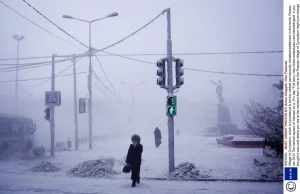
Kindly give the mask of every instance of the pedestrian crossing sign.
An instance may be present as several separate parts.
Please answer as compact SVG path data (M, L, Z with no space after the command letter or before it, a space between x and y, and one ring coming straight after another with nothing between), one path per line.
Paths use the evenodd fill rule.
M57 91L46 91L45 94L45 105L48 106L60 106L61 104L61 92Z

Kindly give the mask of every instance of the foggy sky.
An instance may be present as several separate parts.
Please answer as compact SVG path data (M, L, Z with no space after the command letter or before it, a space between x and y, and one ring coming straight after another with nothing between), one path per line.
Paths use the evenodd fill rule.
M88 25L78 21L61 18L64 13L81 19L90 20L103 17L113 12L118 12L119 16L103 20L92 24L92 46L99 49L111 44L126 36L151 20L163 10L170 7L171 11L173 53L218 52L282 50L283 5L281 0L253 0L249 1L231 0L226 1L218 0L191 0L187 1L173 0L130 0L126 1L120 0L101 1L95 0L85 1L81 0L49 1L27 0L31 4L55 23L82 42L88 45ZM242 120L238 116L242 110L242 106L251 99L264 103L274 103L278 98L278 93L271 86L281 78L266 77L226 75L206 73L185 70L185 83L176 95L180 97L178 101L179 108L184 106L193 107L198 104L211 104L212 110L216 109L217 98L214 87L209 80L222 80L224 87L223 94L230 107L232 114L238 115L233 118L239 126ZM15 58L17 45L11 35L18 34L26 37L20 43L20 57L45 56L82 53L87 49L66 35L21 1L11 0L2 0L7 4L36 23L58 36L81 48L82 50L73 47L43 31L7 8L0 4L0 23L1 27L0 46L0 58ZM159 88L156 84L156 66L117 57L98 57L110 80L120 95L127 104L131 103L131 88L121 84L121 82L132 83L148 82L135 89L135 100L137 108L146 115L159 115L155 118L143 119L151 123L155 122L166 123L165 110L165 101L166 91ZM243 55L222 55L176 56L184 59L186 68L190 68L217 71L249 73L282 74L282 66L283 58L282 54L247 54ZM166 14L140 32L123 42L107 50L113 53L124 54L147 53L166 53ZM72 104L73 96L73 76L56 78L56 90L61 91L63 98L63 105L58 109L68 111L70 116L69 120L73 120ZM40 115L42 121L44 92L50 89L50 82L34 87L24 87L42 82L43 80L20 82L20 85L34 96L30 98L38 99ZM51 76L51 66L19 71L19 79L25 79ZM0 83L0 88L11 92L0 92L0 97L3 105L10 106L14 101L6 96L14 97L14 83ZM99 105L97 111L101 112L100 103L110 103L117 107L118 103L113 96L106 92L110 98L105 97L94 87L94 103ZM77 75L78 97L87 97L87 74ZM209 108L200 108L189 112L185 110L185 115L178 109L178 121L189 113L192 118L202 117ZM110 86L95 59L93 59L94 70L106 86ZM88 71L88 59L84 58L77 63L77 72ZM0 81L15 79L15 72L6 73L0 72ZM135 58L155 63L161 56L140 56ZM119 106L123 108L116 108L114 113L123 110L125 122L130 113L130 109ZM57 64L56 69L57 73L68 66L71 62ZM47 61L51 59L20 60L20 63ZM30 100L29 95L19 90L21 100ZM65 110L63 106L67 100L71 107ZM138 121L144 123L141 113L136 113L139 117ZM15 63L15 61L0 61L0 64ZM71 68L64 73L73 73ZM1 110L9 110L2 105ZM95 82L103 89L100 83Z

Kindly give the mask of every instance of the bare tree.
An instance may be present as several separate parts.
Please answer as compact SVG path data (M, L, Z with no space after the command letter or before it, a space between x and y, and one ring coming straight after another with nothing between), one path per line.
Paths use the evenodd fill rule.
M280 96L281 98L276 106L273 108L268 107L256 102L252 101L251 100L249 105L245 105L246 113L243 117L247 128L252 131L255 135L260 137L265 138L266 145L277 151L277 155L282 154L283 150L282 145L283 147L283 90L282 92L283 86L283 82L281 79L278 84L273 84L273 88L274 87L281 91Z

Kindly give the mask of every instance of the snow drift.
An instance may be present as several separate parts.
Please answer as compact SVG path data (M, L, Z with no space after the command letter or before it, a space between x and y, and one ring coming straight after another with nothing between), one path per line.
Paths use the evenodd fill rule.
M186 163L182 163L177 166L172 173L169 174L169 178L187 179L191 179L204 178L208 177L207 175L205 176L200 176L200 170L196 168L196 167L193 163L185 162Z
M111 165L104 160L100 159L96 160L91 160L83 162L77 165L66 173L69 175L71 175L84 178L99 178L110 177L119 173L113 170Z
M33 167L30 170L30 171L35 172L55 172L60 171L60 169L56 167L49 162L42 161L44 162L41 162L37 164Z

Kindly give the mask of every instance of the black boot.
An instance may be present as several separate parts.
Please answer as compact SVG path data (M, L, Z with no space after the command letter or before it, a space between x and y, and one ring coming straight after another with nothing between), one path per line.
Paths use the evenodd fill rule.
M136 187L136 180L133 179L132 182L132 187Z
M137 182L138 185L140 182L140 178L138 178L136 182Z

